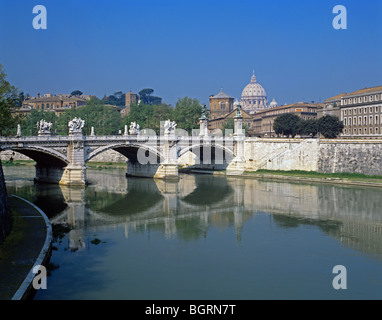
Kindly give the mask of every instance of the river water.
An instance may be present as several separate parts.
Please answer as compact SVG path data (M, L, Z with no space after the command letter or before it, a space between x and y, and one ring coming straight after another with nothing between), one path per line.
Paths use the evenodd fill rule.
M64 187L56 185L39 185L33 183L34 167L4 167L8 192L26 198L40 207L49 217L54 227L63 225L71 228L55 240L51 260L53 266L47 279L47 289L38 291L34 299L187 299L230 299L243 300L266 299L382 299L382 189L362 187L285 182L206 175L191 175L181 174L178 182L138 178L125 178L123 169L88 169L87 174L90 185L85 188ZM339 265L344 267L334 273L333 268ZM335 290L333 283L343 287Z

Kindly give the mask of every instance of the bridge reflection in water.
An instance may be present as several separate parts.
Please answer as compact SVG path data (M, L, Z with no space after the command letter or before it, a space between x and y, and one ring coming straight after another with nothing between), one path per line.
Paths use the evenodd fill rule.
M165 237L178 237L188 241L206 237L210 227L222 229L234 226L237 241L241 241L243 227L248 219L256 219L257 214L264 213L269 215L269 224L285 228L294 228L304 224L318 227L326 234L339 240L342 244L369 254L382 255L382 201L380 189L313 184L291 183L206 175L180 175L179 181L126 178L122 176L121 169L89 170L89 180L91 184L85 188L53 185L33 185L33 171L29 181L13 179L12 170L14 175L19 174L18 169L6 168L5 172L9 193L15 193L31 200L43 209L49 216L53 224L69 224L72 228L69 234L69 249L74 250L85 249L84 233L86 229L98 230L113 225L124 225L126 238L132 232L140 232L154 230L163 232Z

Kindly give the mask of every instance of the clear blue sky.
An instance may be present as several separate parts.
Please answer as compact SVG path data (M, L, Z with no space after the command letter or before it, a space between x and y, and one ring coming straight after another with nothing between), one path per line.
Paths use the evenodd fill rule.
M138 91L144 88L154 88L154 94L162 97L165 102L174 104L179 97L190 96L207 104L209 95L219 93L221 86L225 93L240 99L241 91L248 82L254 69L259 83L263 85L270 100L274 97L279 104L301 101L320 101L343 92L351 92L367 86L382 85L382 0L343 0L339 1L313 0L212 1L208 0L108 0L0 0L0 64L4 65L9 81L21 90L34 96L38 93L69 93L75 89L101 97L119 91ZM332 26L333 15L332 10L337 3L347 7L347 30L335 30ZM47 30L36 30L32 28L33 7L39 4L47 7Z

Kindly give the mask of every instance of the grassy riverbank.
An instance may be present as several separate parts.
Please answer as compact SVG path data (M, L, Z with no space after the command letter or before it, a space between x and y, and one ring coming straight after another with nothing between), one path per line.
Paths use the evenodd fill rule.
M20 166L24 165L31 166L35 165L36 162L32 160L13 160L11 161L2 161L2 166Z

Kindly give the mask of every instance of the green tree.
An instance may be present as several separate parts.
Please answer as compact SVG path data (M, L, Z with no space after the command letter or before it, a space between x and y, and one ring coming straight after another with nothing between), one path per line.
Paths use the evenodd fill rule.
M283 135L290 136L294 137L298 132L299 125L300 121L300 117L298 115L291 113L286 113L282 115L281 115L276 118L274 122L273 127L274 130L277 135Z
M15 126L17 126L17 124L15 120L12 115L9 105L6 100L0 100L0 136L5 136L14 135L16 131L15 130Z
M37 124L40 120L44 120L52 123L51 133L54 134L55 132L56 134L58 117L56 116L54 112L50 111L39 110L33 109L30 113L24 120L22 124L22 135L30 136L34 136L38 134Z
M101 101L103 102L101 103L113 105L121 107L125 106L125 94L121 91L117 91L119 92L115 92L113 95L107 96L105 95Z
M199 129L199 119L203 111L203 107L200 104L198 99L191 98L187 97L179 98L176 104L173 114L174 119L177 124L177 128L187 130L190 134L193 129Z
M318 132L318 121L314 119L310 119L306 120L300 119L300 121L298 125L298 134L302 135L303 136L316 136Z
M142 101L143 104L156 105L158 105L162 103L162 98L156 96L152 96L154 90L150 88L145 88L147 89L143 89L138 93L141 101Z
M338 117L330 115L326 115L318 119L318 132L322 134L325 138L336 138L342 131L344 127L343 123L339 119Z
M13 86L6 80L7 76L2 65L0 63L0 135L4 136L15 135L17 128L17 123L21 121L19 117L12 115L12 111L16 109L20 106L20 97L17 89Z
M120 114L116 108L109 106L105 106L100 99L93 97L85 103L86 105L76 109L69 109L59 116L57 124L57 132L64 135L68 134L68 125L69 121L76 117L78 117L85 121L85 125L83 129L83 135L90 135L92 126L94 127L96 135L105 135L118 134L119 130L122 130L122 123Z
M129 126L131 122L137 122L140 126L141 129L146 128L151 128L151 127L153 123L153 114L154 106L152 105L142 104L136 105L138 104L132 104L130 108L130 111L129 116L124 119L124 124Z
M130 115L124 119L124 124L129 126L131 122L137 122L140 126L141 129L148 128L154 130L158 134L160 134L160 122L169 119L173 119L173 108L169 105L163 103L159 105L138 104L140 105L133 104L130 109Z
M75 90L71 92L71 95L74 96L79 96L83 94L83 92L79 90Z
M174 109L174 108L169 105L163 103L159 105L153 105L152 120L150 121L150 125L151 123L153 124L149 127L154 130L159 134L160 132L160 123L169 119L173 119Z

